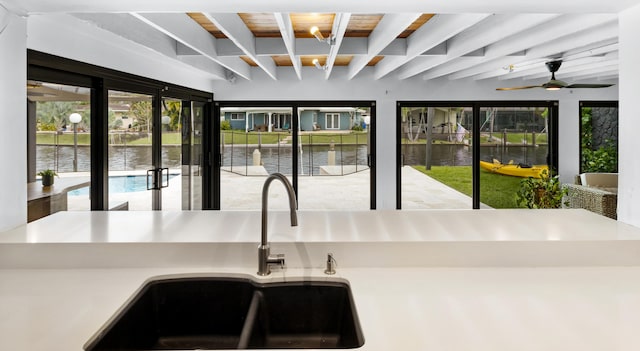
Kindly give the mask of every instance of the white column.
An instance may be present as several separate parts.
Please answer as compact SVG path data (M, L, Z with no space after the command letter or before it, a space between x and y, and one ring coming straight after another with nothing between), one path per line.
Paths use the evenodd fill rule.
M568 183L573 184L575 181L575 177L578 173L580 160L579 155L580 142L579 127L580 121L579 114L580 108L578 99L568 96L564 96L559 102L558 131L559 135L558 142L558 171L561 183Z
M249 124L248 124L249 122L248 117L249 119L249 112L245 111L245 133L248 132L249 128Z
M396 143L395 132L396 128L395 109L396 107L395 98L384 98L377 99L376 110L376 205L377 209L396 209Z
M26 20L0 7L0 54L0 71L2 75L0 82L0 104L3 110L0 114L0 164L2 168L0 175L0 231L7 230L26 223L27 219L27 195L26 191L27 175L27 146L26 75L27 60L26 55L27 25Z
M268 114L268 132L271 132L272 130L272 114L270 111Z
M619 41L620 45L619 74L619 153L618 162L619 166L618 193L618 220L640 228L640 167L637 154L640 149L640 139L637 135L640 131L640 120L638 110L638 98L640 91L640 48L637 44L637 37L640 32L640 4L621 12L619 18Z

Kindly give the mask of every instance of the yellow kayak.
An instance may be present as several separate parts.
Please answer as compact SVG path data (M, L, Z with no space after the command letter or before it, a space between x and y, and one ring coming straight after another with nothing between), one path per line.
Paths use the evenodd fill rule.
M548 165L535 165L531 166L519 164L504 164L497 160L493 160L493 163L484 161L480 161L481 168L485 169L491 172L506 175L520 177L527 177L540 178L540 175L543 170L548 170Z

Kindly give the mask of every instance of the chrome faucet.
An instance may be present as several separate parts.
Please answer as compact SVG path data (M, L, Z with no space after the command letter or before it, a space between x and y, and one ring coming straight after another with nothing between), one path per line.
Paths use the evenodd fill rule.
M270 253L270 248L267 239L268 192L270 183L274 180L277 179L282 182L286 189L289 199L291 226L297 226L297 215L296 213L297 203L294 190L288 179L280 173L273 173L268 176L263 186L262 195L262 210L261 233L261 244L258 249L258 254L259 266L257 274L261 276L265 276L271 274L270 267L272 265L279 265L284 266L285 261L284 254L272 255Z

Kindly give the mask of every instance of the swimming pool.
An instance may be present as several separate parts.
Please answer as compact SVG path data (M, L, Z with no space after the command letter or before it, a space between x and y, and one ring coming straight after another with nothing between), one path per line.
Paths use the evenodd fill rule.
M134 192L147 191L147 175L130 175L128 176L113 176L109 177L109 193L125 193ZM73 196L89 195L89 187L85 187L68 192L68 195ZM169 179L175 178L176 174L170 174Z

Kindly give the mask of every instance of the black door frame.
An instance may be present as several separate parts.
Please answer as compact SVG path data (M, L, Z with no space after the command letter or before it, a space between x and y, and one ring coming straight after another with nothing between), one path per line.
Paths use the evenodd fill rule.
M587 107L592 107L619 108L619 102L616 100L612 100L608 101L604 100L580 100L579 103L578 119L579 123L579 130L578 147L579 151L578 166L579 173L583 173L582 160L583 155L582 150L582 136L583 132L582 121L582 108Z
M108 196L108 90L117 90L145 94L153 96L153 123L155 127L161 125L161 109L159 108L162 98L167 97L191 101L205 102L206 112L212 111L208 106L213 100L213 94L152 79L81 62L33 50L27 50L27 79L52 83L74 85L91 89L91 183L90 191L91 205L91 210L109 210ZM211 201L212 194L205 192L206 185L210 180L211 171L204 168L203 173L203 209L207 208L206 203ZM160 161L161 157L159 146L161 135L153 134L153 161L155 166ZM205 121L210 120L212 116L206 113Z
M490 107L545 107L549 109L549 146L547 160L552 172L557 172L558 166L558 121L559 105L558 101L541 101L515 100L513 101L398 101L396 105L396 209L400 211L402 203L402 178L401 174L402 160L402 128L401 109L404 107L463 107L472 108L473 114L473 135L480 135L480 109ZM472 209L480 209L480 138L472 138Z

